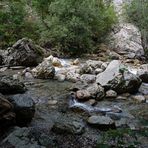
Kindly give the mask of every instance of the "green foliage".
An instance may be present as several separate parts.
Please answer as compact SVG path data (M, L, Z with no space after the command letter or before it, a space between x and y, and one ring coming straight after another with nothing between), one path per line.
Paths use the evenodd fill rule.
M131 5L126 6L126 11L129 18L130 19L128 20L133 22L140 28L142 35L143 42L145 50L147 54L148 57L148 0L133 0L131 4Z
M34 31L38 29L37 28L35 24L27 19L27 13L25 7L25 3L19 0L11 0L3 2L2 2L0 6L1 6L0 13L0 47L3 48L10 46L19 39L23 37L34 38L32 39L37 39L38 35L38 34Z
M110 130L104 133L103 134L102 140L101 140L99 144L98 142L97 148L107 148L116 147L121 148L125 147L132 148L139 147L141 146L141 142L140 140L145 137L147 140L147 130L132 131L134 130L123 128L125 129ZM137 138L138 136L139 138L139 139Z
M115 14L112 7L109 5L105 5L102 0L67 0L34 0L34 5L40 16L41 20L40 30L41 34L41 39L42 43L51 43L53 48L58 48L61 50L70 52L74 53L78 52L82 52L95 49L96 45L96 43L100 42L111 28L112 25L115 21Z

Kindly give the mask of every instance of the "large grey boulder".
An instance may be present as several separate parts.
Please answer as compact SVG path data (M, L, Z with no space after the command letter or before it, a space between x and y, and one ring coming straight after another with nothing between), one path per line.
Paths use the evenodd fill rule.
M35 66L43 60L43 53L42 48L34 44L30 39L24 38L19 40L12 46L13 47L8 48L8 53L6 58L4 62L6 65L15 66Z
M0 76L0 93L5 94L9 94L22 93L26 91L26 88L23 82L22 83L19 79L15 79L11 76Z
M138 92L138 90L142 82L140 78L133 74L127 71L125 71L123 75L116 76L113 80L108 83L109 84L111 89L116 91L118 94L125 93L134 93Z
M13 109L16 115L16 123L19 125L24 126L26 125L31 121L34 116L35 110L35 104L32 98L29 96L25 94L16 94L18 95L14 95L9 97L9 101L13 104L14 108L15 109Z
M109 46L112 46L110 47L116 49L116 52L120 53L118 54L123 54L129 58L132 58L144 56L144 51L142 46L141 35L141 34L138 28L132 24L128 23L122 23L124 24L120 24L118 32L115 33L115 32L112 33L110 38L110 42Z
M121 62L117 60L113 60L108 66L105 71L97 75L97 77L96 82L101 85L103 86L107 85L109 81L113 80L118 74L119 76L119 71L121 64Z
M117 25L116 25L111 33L108 38L109 39L108 46L112 49L116 50L117 53L124 55L128 58L141 58L143 55L144 57L144 52L142 44L141 35L140 30L134 24L128 23L126 22L130 22L127 19L126 13L124 7L125 9L125 5L130 5L131 0L113 0L113 5L115 9L118 20L118 21Z

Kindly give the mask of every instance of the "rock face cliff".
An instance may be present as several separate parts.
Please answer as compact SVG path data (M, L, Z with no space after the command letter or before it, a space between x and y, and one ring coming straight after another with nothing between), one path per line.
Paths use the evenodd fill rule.
M111 48L120 54L123 54L129 58L140 58L144 55L144 51L142 46L141 35L140 31L139 30L134 24L128 23L127 19L126 18L125 8L124 8L127 3L129 5L131 0L113 0L113 4L117 15L118 21L118 22L109 36L109 47Z

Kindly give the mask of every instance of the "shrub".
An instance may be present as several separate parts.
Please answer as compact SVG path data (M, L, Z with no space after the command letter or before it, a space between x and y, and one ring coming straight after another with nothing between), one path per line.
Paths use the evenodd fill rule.
M27 18L27 14L25 6L25 3L21 2L23 1L16 0L18 1L10 0L9 1L1 2L0 5L1 9L0 10L0 48L5 48L12 45L15 42L19 39L25 37L32 38L36 40L38 37L38 35L35 30L37 30L37 26L31 21L30 22Z
M36 7L40 16L41 20L40 33L41 31L41 42L44 43L49 43L55 48L59 48L60 50L75 53L80 52L78 53L89 51L95 49L97 43L102 41L106 35L109 30L110 30L112 25L115 21L116 19L114 11L112 6L110 5L105 5L103 1L103 0L68 0L49 0L51 1L43 0L34 0L34 4Z
M148 0L132 0L131 5L126 6L126 10L129 20L130 21L134 23L138 26L141 31L142 35L143 45L145 49L147 55L148 57L148 14L147 16L148 12Z

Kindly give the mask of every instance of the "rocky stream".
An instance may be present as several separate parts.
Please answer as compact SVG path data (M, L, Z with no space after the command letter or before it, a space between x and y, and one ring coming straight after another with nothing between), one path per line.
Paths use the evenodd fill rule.
M59 58L52 55L39 46L34 44L31 40L24 38L19 40L11 47L6 50L0 50L0 139L0 147L3 148L98 148L123 147L148 148L148 65L145 59L143 48L141 42L141 36L139 30L134 25L125 23L124 19L121 18L123 12L118 11L124 2L123 0L118 1L114 0L116 10L119 14L119 23L116 32L115 30L110 34L111 42L109 43L110 47L103 44L101 46L101 52L89 55L85 54L80 58Z

